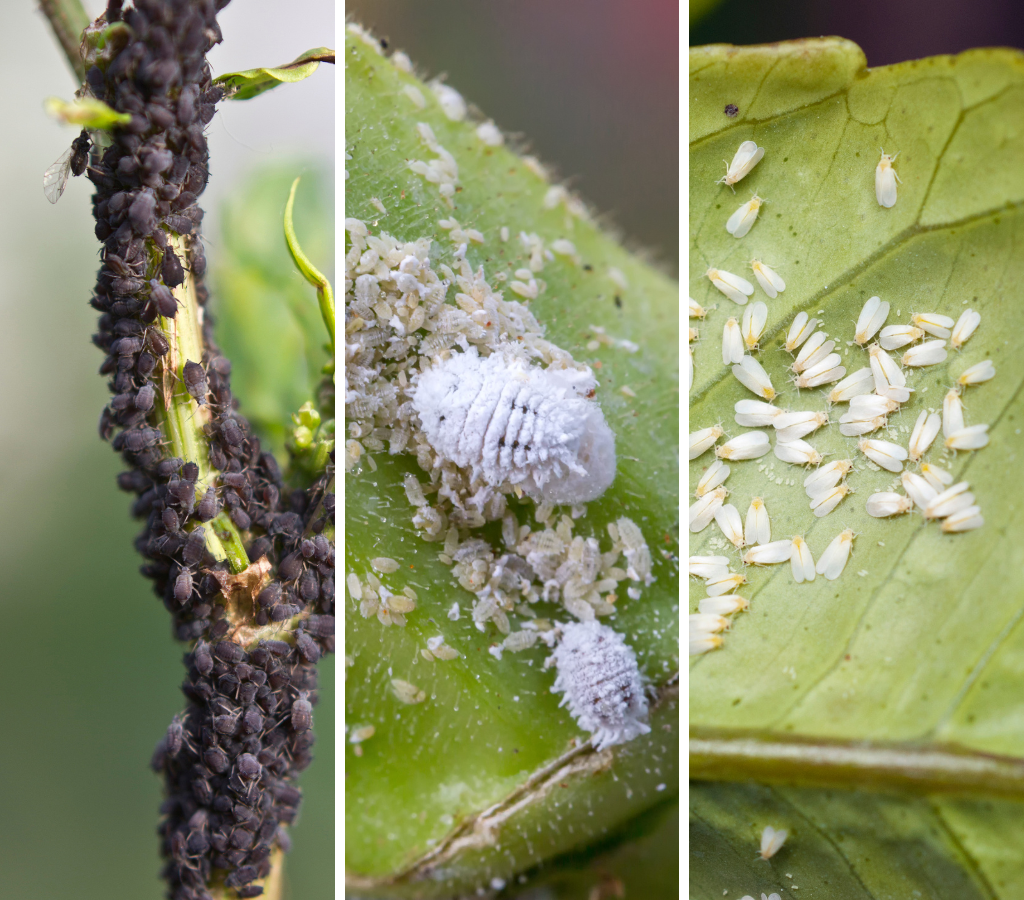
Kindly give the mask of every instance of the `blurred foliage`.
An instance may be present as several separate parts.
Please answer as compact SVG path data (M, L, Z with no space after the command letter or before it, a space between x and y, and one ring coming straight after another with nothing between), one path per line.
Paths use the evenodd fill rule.
M689 25L692 27L700 22L722 2L722 0L690 0L689 5Z

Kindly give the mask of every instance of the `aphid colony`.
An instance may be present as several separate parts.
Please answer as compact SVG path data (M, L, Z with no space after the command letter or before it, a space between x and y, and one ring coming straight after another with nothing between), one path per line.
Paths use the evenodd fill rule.
M273 454L263 452L231 393L229 362L219 352L204 310L208 295L202 279L207 264L198 231L203 214L196 201L206 185L210 165L204 133L222 93L213 85L205 54L221 38L214 12L226 4L138 0L131 9L112 1L106 13L111 24L123 17L123 48L87 61L86 93L133 117L130 123L111 132L107 149L94 148L86 173L96 188L92 202L103 258L91 303L101 314L94 343L107 354L100 368L113 395L100 420L100 431L131 467L117 477L120 488L138 495L131 512L147 522L135 545L147 560L142 569L172 616L176 638L195 644L188 657L187 710L175 719L153 762L164 778L166 795L160 829L169 895L176 900L199 900L214 876L240 897L260 896L272 851L288 844L282 828L294 818L300 796L293 779L311 761L311 704L316 700L316 660L334 647L333 463L320 481L289 494ZM250 562L264 560L272 574L255 599L255 625L280 624L280 638L246 650L232 638L238 626L227 608L230 572L209 550L226 515L240 533ZM169 458L159 415L168 402L186 402L205 432L202 459ZM202 359L176 359L165 330L183 312L174 291L188 279L200 307Z
M986 446L988 426L964 424L963 390L992 378L996 372L988 359L966 368L946 395L940 412L925 409L918 417L907 447L871 435L888 426L888 417L909 401L915 390L907 382L907 371L944 362L948 356L946 344L959 352L980 324L980 314L967 308L957 320L937 313L915 313L908 324L885 325L891 306L874 296L865 303L854 326L853 343L868 351L868 365L848 375L835 343L805 311L794 316L783 346L794 358L791 367L797 389L827 387L828 404L846 403L848 411L837 418L840 434L853 438L867 465L898 474L905 494L892 491L874 493L866 501L866 511L877 518L906 513L917 507L926 520L941 520L944 533L956 533L981 527L984 520L966 481L953 485L951 473L923 459L942 430L945 453L974 450ZM767 371L754 356L769 321L768 307L762 300L747 304L755 289L745 278L711 267L705 274L717 290L744 309L741 321L728 317L723 328L722 359L738 382L756 397L735 403L735 423L753 429L728 438L721 423L708 426L689 435L691 461L715 447L715 458L699 479L689 514L690 532L700 532L714 520L725 539L737 549L748 548L741 558L744 565L775 565L788 562L795 582L839 578L849 558L855 534L847 528L834 538L815 563L803 536L771 541L771 523L762 498L753 497L744 522L737 507L727 502L729 463L761 458L771 452L784 464L816 467L803 481L810 508L816 517L828 516L852 491L844 479L855 468L852 458L828 462L805 438L833 422L828 411L789 411L773 403L778 393ZM730 570L727 556L690 557L690 575L705 579L708 595L690 618L690 655L721 647L721 633L729 627L729 616L748 607L747 601L732 592L747 580ZM724 181L730 186L745 176L764 154L752 141L742 144ZM880 205L894 205L896 179L890 157L883 155L876 181ZM786 288L783 279L756 259L750 264L761 287L770 299ZM735 213L726 228L731 234L748 231L754 219ZM690 298L689 318L705 318L708 310ZM908 461L920 466L920 474L903 470ZM902 349L898 361L889 354Z

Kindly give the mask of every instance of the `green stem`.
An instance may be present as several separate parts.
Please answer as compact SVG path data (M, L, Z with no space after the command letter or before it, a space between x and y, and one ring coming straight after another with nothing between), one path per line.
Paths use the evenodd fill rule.
M1024 801L1024 759L983 753L953 745L862 741L853 742L792 736L783 737L740 730L693 728L690 733L690 779L695 780L724 781L751 781L833 789L864 790L899 793L981 795Z
M80 0L40 0L40 9L46 17L79 83L83 82L85 77L85 69L80 50L83 33L91 21Z
M309 283L316 288L321 314L328 332L330 344L329 350L332 357L334 353L335 325L335 307L332 288L325 276L316 269L300 247L294 228L293 217L293 208L296 191L300 179L296 178L292 184L284 215L284 233L289 251L297 267Z

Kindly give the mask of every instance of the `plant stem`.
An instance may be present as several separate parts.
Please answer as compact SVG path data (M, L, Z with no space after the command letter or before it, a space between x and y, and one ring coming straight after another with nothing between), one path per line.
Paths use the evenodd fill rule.
M851 742L791 736L782 738L743 730L693 728L690 734L690 779L695 780L726 781L753 781L832 789L863 790L898 793L984 795L1016 800L1024 800L1024 759L983 753L953 745L870 742Z
M41 10L46 17L79 83L85 79L85 69L80 50L83 32L90 23L90 19L80 0L39 0Z

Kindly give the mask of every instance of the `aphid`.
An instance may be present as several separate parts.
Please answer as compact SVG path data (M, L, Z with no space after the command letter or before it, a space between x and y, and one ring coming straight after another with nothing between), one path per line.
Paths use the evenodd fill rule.
M689 614L688 630L691 637L698 637L704 634L716 634L726 630L731 626L729 620L722 615L710 613Z
M789 561L792 553L792 540L780 540L754 546L745 553L741 560L747 565L770 565L783 563Z
M177 312L178 302L171 291L164 285L155 279L149 280L150 290L150 296L157 308L159 314L165 318L174 318Z
M909 325L896 325L883 328L879 334L879 343L884 350L895 350L920 339L925 333L922 329Z
M741 332L743 342L750 351L757 349L759 340L764 331L767 320L767 307L762 301L756 301L745 309L742 318ZM740 362L740 359L734 359L727 362Z
M936 338L947 339L951 338L951 330L954 325L954 320L950 317L933 313L916 313L912 315L911 322Z
M50 203L54 204L59 200L65 189L70 175L80 176L84 172L88 162L88 156L91 145L91 141L87 131L83 130L70 146L44 173L43 180L44 194Z
M743 385L766 401L770 401L775 397L776 393L767 374L764 369L753 357L745 356L740 364L732 366L732 373Z
M722 577L728 574L729 558L724 556L691 556L688 560L688 574L694 577L705 578L703 579Z
M979 313L971 309L965 309L952 329L950 340L950 344L953 349L959 351L963 345L973 334L980 323L981 318Z
M796 465L819 465L824 458L810 444L802 439L788 442L775 442L774 453L777 458L784 462Z
M924 516L929 519L936 518L945 518L973 505L975 499L973 493L969 491L969 484L965 482L959 482L934 496L924 507Z
M858 396L871 393L874 389L874 380L870 367L865 367L847 376L831 389L827 398L830 403L847 402Z
M858 449L873 462L886 470L897 473L902 471L902 464L908 457L908 452L898 445L888 441L873 439L861 439L858 443Z
M202 521L208 521L214 518L219 512L219 504L216 495L215 489L211 486L207 490L203 497L197 505L197 516Z
M192 567L196 566L201 562L205 552L205 544L206 536L204 527L196 527L189 535L182 553L182 558L186 567Z
M758 147L754 141L745 141L740 144L731 163L726 163L727 170L726 175L714 183L719 184L724 183L731 188L736 183L744 178L761 159L765 152L763 147Z
M912 347L903 354L901 361L904 366L919 367L934 365L945 361L948 355L944 340L939 339L926 342Z
M716 456L720 458L738 461L759 458L770 452L770 442L767 434L758 430L741 434L731 439L716 449Z
M942 413L942 427L944 438L948 438L965 427L963 408L958 389L954 388L948 391L943 400Z
M689 528L692 533L698 533L704 529L714 517L715 512L724 502L727 492L722 486L706 494L689 507Z
M979 528L984 525L984 520L979 506L973 505L957 511L943 520L941 527L944 533L956 533Z
M866 502L866 512L873 517L879 518L908 513L913 507L913 502L910 498L894 492L876 492L869 497Z
M736 238L741 238L747 234L756 220L761 206L765 201L755 193L751 199L742 205L731 215L726 224L726 230Z
M901 474L901 481L907 494L919 508L924 509L938 493L934 487L920 475L906 471Z
M989 380L994 377L996 370L990 360L985 360L965 370L957 379L958 384L965 386L979 384Z
M828 423L828 414L821 412L803 411L785 413L775 418L773 423L776 431L778 441L789 442L802 438Z
M736 424L746 427L757 427L772 426L776 418L787 411L765 402L747 399L739 401L734 405Z
M698 318L702 319L707 315L707 310L691 297L688 300L688 318Z
M719 460L717 458L707 469L698 482L695 495L699 498L705 494L721 485L728 477L730 469Z
M174 599L183 605L189 598L193 591L193 582L192 573L186 568L181 570L174 582L173 593Z
M777 297L779 293L784 292L786 287L785 281L772 269L759 260L756 259L751 261L751 267L756 279L766 295L773 299Z
M989 444L989 437L987 433L989 428L989 424L980 424L963 428L946 437L945 448L953 450L961 451L981 449Z
M720 269L709 268L705 274L716 288L731 300L739 305L746 305L748 297L753 294L753 286L743 278Z
M744 342L739 325L735 317L730 317L725 323L723 331L722 352L723 364L728 365L741 362L744 355Z
M816 575L815 564L808 546L802 536L794 536L791 542L791 554L790 558L792 574L797 583L813 581Z
M799 312L795 317L788 332L786 341L784 346L786 351L791 353L805 341L810 337L820 320L809 318L807 312Z
M155 397L155 389L152 383L148 383L143 385L135 395L133 401L135 408L143 412L147 412L153 408Z
M825 332L817 331L804 344L791 367L794 373L799 374L827 357L834 350L835 342L827 340L828 336Z
M851 491L848 485L841 483L835 487L815 496L810 499L810 508L816 517L822 517L830 513Z
M299 732L305 732L312 728L312 706L308 699L308 692L302 691L292 703L290 715L290 722L292 730Z
M890 208L895 205L897 198L896 182L901 180L891 164L898 158L899 152L891 156L886 154L882 149L880 160L876 167L875 180L876 199L880 206Z
M729 573L728 575L715 578L709 578L706 583L706 591L709 596L716 596L731 593L742 584L746 582L746 576L736 573Z
M714 515L715 520L724 535L735 547L739 548L744 545L744 534L743 527L738 510L731 504L724 504L717 509Z
M910 439L908 449L908 456L911 461L918 462L932 445L941 427L941 417L936 413L931 413L924 409L920 414L917 420Z
M583 503L600 497L616 477L615 439L597 403L585 398L597 386L590 371L543 369L497 353L482 358L472 350L455 354L419 376L412 401L429 444L443 457L469 470L493 488L508 483L519 486L528 494L553 503Z
M640 735L649 733L647 700L635 653L623 636L608 626L592 620L587 622L571 622L562 626L562 635L552 654L557 674L551 691L564 694L560 706L566 706L581 729L591 732L594 747L598 750L627 742Z
M828 546L819 559L816 566L816 572L828 580L837 580L841 575L849 558L855 534L852 530L846 529L837 536Z
M853 468L852 460L846 459L831 462L816 470L804 479L805 493L811 498L831 489L843 479Z
M737 594L727 594L714 597L707 597L700 600L698 606L698 612L705 614L712 614L726 616L749 608L749 601Z
M921 474L935 490L941 492L953 482L953 475L933 464L925 463L921 465Z
M188 359L184 364L182 377L187 391L200 407L206 405L206 396L209 391L206 373L202 366Z
M723 642L722 638L716 635L703 635L689 638L689 656L703 655L702 654L721 647Z
M767 544L771 539L770 519L763 499L759 497L753 497L746 515L744 530L744 536L746 545Z
M888 315L890 307L890 303L881 301L879 296L873 296L866 301L856 323L854 342L862 346L876 334L884 323Z
M698 457L711 447L724 433L724 431L719 424L708 428L702 429L689 435L689 459L692 460Z

